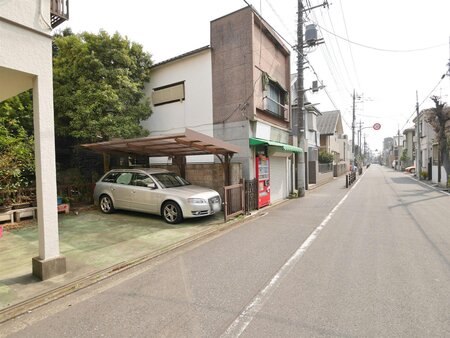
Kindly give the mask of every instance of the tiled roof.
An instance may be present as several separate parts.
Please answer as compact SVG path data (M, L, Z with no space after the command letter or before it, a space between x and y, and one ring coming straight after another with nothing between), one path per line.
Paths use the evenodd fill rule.
M325 135L332 135L336 133L337 127L338 122L340 117L340 113L339 109L334 111L322 112L322 115L317 116L317 127L320 134Z
M204 51L209 49L212 48L208 45L188 52L174 57L160 62L153 65L152 68L168 63L185 58Z

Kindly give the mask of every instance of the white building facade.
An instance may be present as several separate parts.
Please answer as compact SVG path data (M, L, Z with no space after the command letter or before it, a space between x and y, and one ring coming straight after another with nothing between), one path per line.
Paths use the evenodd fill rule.
M181 132L188 128L212 137L213 133L212 83L211 62L211 49L207 46L157 64L152 67L151 80L145 87L145 93L151 100L153 112L149 119L141 122L142 126L150 131L151 136L166 134L173 134ZM208 163L214 163L214 155L203 155L201 156L187 156L187 162L193 163L197 162ZM171 164L169 158L153 158L151 163Z

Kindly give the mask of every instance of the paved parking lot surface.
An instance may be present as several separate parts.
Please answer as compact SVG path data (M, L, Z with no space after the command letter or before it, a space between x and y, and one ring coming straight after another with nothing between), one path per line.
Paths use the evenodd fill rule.
M106 215L97 210L84 210L77 213L59 214L60 252L66 257L67 273L45 281L41 281L32 276L32 257L38 256L38 232L36 222L28 221L25 227L16 229L4 230L3 236L0 240L0 312L28 300L74 282L93 273L163 251L179 243L212 231L224 226L222 212L209 217L188 220L178 225L170 225L164 222L160 217L152 215L122 211Z

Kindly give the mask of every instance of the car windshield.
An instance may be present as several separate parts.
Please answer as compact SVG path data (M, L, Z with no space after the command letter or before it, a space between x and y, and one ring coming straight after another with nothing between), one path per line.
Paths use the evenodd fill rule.
M190 185L191 183L174 173L157 173L159 174L154 174L152 175L159 183L163 188L179 187L182 186Z

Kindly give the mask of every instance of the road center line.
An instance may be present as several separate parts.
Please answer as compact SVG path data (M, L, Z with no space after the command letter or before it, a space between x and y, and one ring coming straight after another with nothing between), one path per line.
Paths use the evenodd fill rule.
M278 271L272 278L268 284L259 292L234 321L221 336L221 338L230 337L238 337L243 333L250 323L262 308L265 303L279 286L283 278L291 271L294 266L302 257L328 223L339 208L347 198L352 190L356 187L360 180L360 178L347 193L331 211L314 231L309 236L296 251Z

